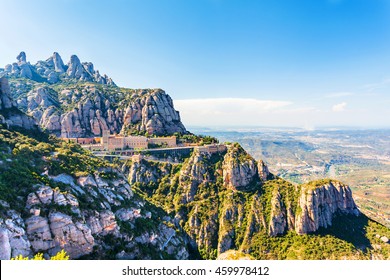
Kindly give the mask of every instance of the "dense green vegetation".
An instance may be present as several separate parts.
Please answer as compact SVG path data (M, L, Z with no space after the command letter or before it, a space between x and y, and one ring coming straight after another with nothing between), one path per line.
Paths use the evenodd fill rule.
M361 259L369 259L378 257L388 259L390 256L390 244L383 243L377 236L390 236L390 229L370 220L364 214L358 217L345 215L339 215L333 221L333 226L326 229L322 228L314 234L299 235L290 230L286 235L278 237L270 237L263 233L256 234L251 243L250 252L256 259Z
M286 235L279 237L269 237L268 235L261 233L256 234L252 240L250 249L250 253L257 259L309 259L317 260L322 259L359 259L363 258L363 254L355 248L352 244L348 242L330 235L313 235L309 234L303 235L299 235L292 231L289 231Z
M298 200L301 187L314 188L330 182L329 180L321 180L301 186L295 186L280 178L270 180L255 190L243 192L225 188L222 177L224 153L217 153L199 157L196 165L203 170L191 199L187 201L194 179L182 170L191 170L193 163L189 157L181 164L164 163L142 160L139 166L139 171L148 183L135 183L132 187L135 194L133 200L122 202L128 207L137 207L136 201L148 199L142 210L150 212L153 219L143 217L136 219L133 223L117 221L122 232L134 237L158 229L161 222L172 228L172 222L162 219L169 213L172 219L177 215L181 218L178 233L193 237L197 246L190 247L192 258L215 259L218 254L217 249L221 236L231 236L233 241L232 249L245 252L257 259L355 259L390 258L390 245L380 241L381 236L390 236L390 230L370 220L365 216L338 216L334 219L333 226L326 229L321 228L316 234L299 235L292 231L277 237L269 237L268 230L273 200L276 195L280 196L282 205L290 206L295 213L299 213ZM26 215L25 208L26 196L35 189L35 185L44 184L65 193L70 190L68 185L52 181L46 174L55 175L66 173L75 178L98 172L101 178L116 179L117 173L109 171L117 166L96 158L76 144L64 142L41 132L17 130L10 130L0 127L0 199L8 202L12 208ZM110 234L96 238L98 245L93 253L83 258L115 258L117 254L128 249L126 240ZM100 203L103 199L96 188L97 199L93 200L84 195L78 195L80 210L101 210ZM51 211L59 211L77 219L70 206L48 205L41 211L41 215L47 215ZM141 247L142 253L155 259L174 258L149 245ZM251 159L242 148L236 145L234 159L238 163ZM258 228L252 228L256 214L264 225ZM6 209L0 205L0 216ZM127 167L133 166L134 162L127 162ZM113 206L112 212L120 208Z
M102 167L109 168L114 166L93 156L87 151L83 149L77 144L64 142L41 132L27 131L21 129L15 130L9 130L0 126L0 199L8 202L13 209L23 212L27 195L31 192L35 190L35 185L40 184L48 185L54 189L58 188L62 191L69 191L68 186L55 182L48 177L45 172L49 172L50 176L65 173L76 177L96 172ZM103 177L114 176L104 171L100 172ZM83 201L82 196L80 200L82 207Z
M327 229L322 229L316 234L299 235L293 231L288 231L283 235L275 237L269 237L269 227L271 215L271 211L281 211L278 207L272 210L273 200L278 196L282 207L291 208L293 217L301 212L298 201L302 188L315 188L334 181L328 179L320 180L300 186L294 185L278 177L270 176L269 180L258 188L251 191L234 191L225 187L222 178L224 154L214 154L210 156L198 157L196 163L197 168L204 169L203 176L204 182L198 182L193 177L185 175L193 163L193 157L189 158L181 165L173 166L169 164L143 161L143 172L157 174L157 180L147 184L143 183L136 183L136 188L140 190L146 199L160 206L174 216L178 214L181 218L180 225L189 236L193 236L198 244L197 250L191 256L206 259L213 259L217 257L217 249L221 236L232 236L233 242L232 249L248 253L258 259L368 259L372 257L389 258L389 245L380 241L377 236L390 236L389 230L362 215L358 217L352 216L339 216L335 218L333 226ZM233 144L233 159L238 164L253 159L237 144ZM196 238L207 228L207 240L202 242ZM188 203L185 198L190 192L191 187L195 190L193 197ZM254 227L254 219L260 219L260 227Z

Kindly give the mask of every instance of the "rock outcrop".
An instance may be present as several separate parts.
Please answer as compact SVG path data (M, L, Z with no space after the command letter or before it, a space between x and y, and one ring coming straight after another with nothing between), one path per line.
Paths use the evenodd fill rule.
M10 109L16 105L13 101L11 94L10 88L8 82L9 81L5 78L0 78L0 110Z
M96 247L99 252L104 249L115 246L115 242L108 244L104 236L110 235L110 239L128 243L128 248L116 256L116 258L126 259L151 258L140 247L151 246L158 252L167 252L172 258L187 259L189 255L182 237L178 235L172 224L155 222L155 228L150 226L143 228L138 228L141 224L137 220L145 220L154 218L152 213L144 209L144 201L136 199L132 201L138 208L126 208L124 202L132 199L133 193L125 179L118 173L119 179L107 181L96 174L78 178L77 182L71 177L65 174L52 177L54 181L67 185L69 191L61 192L58 188L54 189L49 186L35 186L36 190L27 196L25 209L29 214L28 218L22 219L20 214L10 209L5 220L0 219L0 237L1 259L7 259L21 255L30 257L39 252L44 252L46 256L51 256L64 249L72 259L91 254ZM79 201L80 195L85 203L95 203L99 205L98 209L86 209ZM111 211L112 206L118 209L115 213ZM155 216L156 221L161 217Z
M179 112L174 109L172 99L162 89L157 89L152 91L144 90L136 91L131 101L124 107L123 118L123 125L122 132L128 132L143 131L150 134L161 135L167 134L170 135L176 132L182 133L186 133L186 129L181 122Z
M274 236L281 235L285 233L287 229L287 216L286 214L287 212L282 200L281 196L279 192L276 192L273 197L271 201L271 209L270 216L269 229L268 231L270 236Z
M12 78L26 78L38 82L47 82L51 84L55 84L65 80L82 81L95 82L101 84L115 86L113 80L105 75L101 76L99 71L95 71L92 63L88 62L80 62L79 58L75 55L72 55L68 64L64 65L63 61L60 55L56 52L46 60L42 61L43 60L38 61L35 65L31 65L27 60L25 52L22 52L16 57L18 62L6 65L4 69L0 71L0 76L4 76Z
M332 220L335 213L341 213L355 215L360 215L352 197L352 193L349 187L339 182L335 181L319 182L313 182L302 187L298 203L298 208L295 223L295 229L297 233L302 234L311 232L315 232L318 228L322 227L326 228L332 225Z
M229 250L244 250L250 246L252 238L261 231L269 236L283 236L289 231L294 231L299 234L315 232L320 228L330 227L336 215L340 214L359 215L351 194L350 188L336 181L328 180L316 181L306 185L296 186L272 175L263 161L257 162L251 157L237 144L229 145L227 152L213 154L194 152L183 164L179 172L173 173L171 167L165 170L161 164L147 162L146 160L129 162L124 170L129 176L130 181L137 184L154 201L160 201L163 205L168 201L165 207L176 210L175 223L182 226L188 235L189 246L201 250L201 255L207 258L214 258ZM171 186L167 189L167 182Z
M35 119L41 127L57 136L70 138L77 137L86 137L101 136L104 130L108 130L112 133L161 135L171 135L175 133L188 133L181 122L179 112L174 109L172 98L160 89L142 89L138 90L126 89L121 89L115 86L111 79L95 70L93 64L81 62L77 55L72 55L68 64L64 65L60 55L55 52L51 57L44 61L39 61L33 66L26 62L26 55L22 52L18 57L18 62L1 70L0 75L11 78L12 94L18 108ZM27 67L31 73L21 75L21 67ZM22 77L27 80L16 79ZM22 73L28 73L27 69Z
M183 227L188 235L188 244L195 250L200 250L203 258L214 258L228 250L248 244L255 233L267 227L262 212L262 207L260 197L261 183L257 170L257 164L239 145L231 145L226 152L209 153L196 150L191 155L183 164L180 170L169 165L167 169L166 164L149 162L145 160L128 162L123 170L129 175L129 180L144 189L148 195L166 205L168 209L175 208L176 212L174 223ZM231 186L223 180L227 167L229 173L234 175L233 183L239 181L240 172L230 172L235 168L243 170L249 166L253 169L249 181L247 177L242 180L246 183ZM234 163L232 158L240 159L239 163ZM253 179L255 183L254 187L248 185ZM168 192L167 183L170 187Z
M193 201L196 194L200 185L211 181L212 176L208 169L207 163L210 158L210 154L206 154L195 151L188 161L180 171L179 182L182 187L181 198L181 203L186 204Z
M104 130L108 130L112 133L117 133L121 132L126 134L137 133L147 133L157 135L170 135L177 132L182 133L186 133L186 128L181 124L179 113L174 110L172 101L169 96L160 90L141 91L129 92L129 96L122 100L115 101L115 93L111 94L100 90L94 86L89 85L84 87L81 91L76 89L66 89L58 93L47 87L40 87L30 91L23 97L18 98L19 107L30 115L34 117L41 126L57 136L68 137L82 137L101 136Z
M261 181L260 181L258 169L256 161L248 154L237 144L233 144L228 150L227 154L225 156L223 164L223 176L224 182L226 187L236 190L244 191L248 191L256 189L260 185Z
M259 179L260 177L261 182L264 182L269 178L270 174L270 173L267 166L264 162L263 160L259 160L257 165L258 169Z
M134 195L133 191L127 180L113 165L93 157L81 150L73 151L73 144L60 143L56 140L38 140L15 130L2 127L0 131L1 136L0 187L2 191L0 195L0 259L8 259L20 256L31 257L42 252L45 258L49 258L64 249L71 259L84 258L125 259L187 259L189 255L184 238L181 234L179 227L175 226L168 215L161 209L148 203L138 195ZM59 169L69 173L58 173Z
M54 71L58 73L64 73L65 71L65 66L60 55L56 52L54 52L52 56L46 60L49 66L54 67Z
M22 255L26 256L31 254L31 244L27 236L26 229L25 221L21 218L20 214L13 210L8 209L6 215L7 215L6 219L0 219L0 260L9 259L17 256Z
M92 77L91 76L84 68L79 59L76 55L72 55L68 64L67 63L68 68L66 73L68 77L72 79L76 79L82 81L90 81Z
M2 116L0 119L1 123L5 124L9 127L15 126L30 130L34 129L34 130L38 129L36 122L30 117L26 115L17 108L15 103L12 98L10 89L7 78L2 77L0 80L0 116Z

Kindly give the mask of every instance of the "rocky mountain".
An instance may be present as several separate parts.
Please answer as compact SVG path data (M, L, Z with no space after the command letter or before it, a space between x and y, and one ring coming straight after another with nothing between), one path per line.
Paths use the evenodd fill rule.
M42 128L53 134L63 137L84 137L101 136L103 130L109 130L113 133L164 135L171 135L175 133L185 134L187 131L181 122L179 112L174 109L172 98L160 89L128 89L116 87L110 78L100 76L99 72L94 70L92 63L81 63L77 56L72 56L68 64L64 65L60 56L56 53L45 61L39 61L34 66L27 63L24 51L17 57L18 62L11 65L7 65L0 74L9 78L13 96L17 103L18 108L35 119Z
M46 82L50 84L56 84L64 81L83 82L94 82L96 83L115 86L113 80L106 75L101 76L98 70L95 70L93 64L90 62L81 62L79 58L75 55L71 55L69 62L65 65L60 55L55 51L52 56L45 60L41 60L33 65L28 62L25 52L21 52L16 58L18 61L11 64L7 64L4 68L0 70L0 75L10 78L24 78L39 82Z
M45 256L49 257L64 249L71 258L146 259L186 259L189 255L183 238L169 216L162 210L150 204L133 192L126 179L114 166L93 157L75 145L52 139L38 139L2 127L0 134L0 259L8 259L21 255L30 257L39 252L43 252Z
M144 160L128 161L122 169L128 176L130 183L145 194L150 202L159 205L174 217L174 223L183 228L186 233L190 251L198 251L200 258L213 259L223 255L227 252L239 252L262 258L275 258L271 249L265 254L253 245L263 241L280 243L280 240L307 238L307 233L316 233L332 229L339 219L350 219L354 225L347 230L357 231L357 224L370 223L370 227L378 227L389 235L389 230L373 222L368 222L366 217L360 213L355 204L349 186L333 180L319 180L306 185L296 186L269 173L263 161L257 162L237 144L231 144L225 153L204 153L195 151L183 164L161 163ZM371 236L372 243L358 233L352 233L362 238L354 246L336 256L331 254L328 258L369 258L370 254L379 258L389 258L388 253L368 249L376 246L371 245L378 243L381 249L390 247ZM341 237L338 241L332 240L332 242L345 242ZM364 248L361 252L358 248Z
M30 256L42 252L47 259L63 249L74 259L319 259L390 259L389 229L367 218L356 206L349 186L334 180L320 180L301 185L294 185L270 173L264 161L257 161L237 143L226 143L226 149L213 150L196 148L188 155L182 156L182 161L169 162L167 158L135 157L129 160L115 160L110 162L97 158L76 144L63 141L36 128L36 123L53 134L69 137L100 135L104 129L131 134L153 134L160 135L178 133L187 139L194 138L197 143L206 143L206 137L187 134L170 97L161 89L133 90L84 80L92 70L84 64L79 68L76 57L65 67L58 54L45 62L62 80L52 84L34 78L41 71L27 63L25 53L18 55L18 71L10 76L10 85L5 77L0 79L0 259L8 259L19 255ZM31 78L19 75L28 75L31 69Z
M133 191L127 180L115 166L95 157L77 145L61 141L30 126L31 119L17 109L15 113L7 115L7 110L14 109L14 102L10 96L6 80L1 78L0 99L0 114L5 115L5 121L0 123L0 259L8 259L21 255L30 257L41 252L47 259L63 249L71 258L118 259L186 259L190 256L180 230L172 222L172 218L160 208L150 204ZM15 116L20 117L21 122L17 122Z

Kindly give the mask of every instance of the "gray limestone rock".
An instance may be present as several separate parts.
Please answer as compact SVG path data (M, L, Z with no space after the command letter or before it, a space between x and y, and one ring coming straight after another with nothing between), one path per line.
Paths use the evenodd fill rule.
M68 64L67 76L71 78L80 78L83 74L84 71L80 61L78 57L76 55L72 55Z
M223 179L226 187L231 189L244 191L248 190L252 190L259 186L260 180L258 174L258 170L257 165L255 160L244 151L239 145L234 145L229 147L227 153L224 158L223 167Z
M38 216L33 216L27 219L26 218L27 235L30 242L34 251L36 252L40 251L44 251L55 247L55 243L53 239L52 233L51 233L48 219L44 217Z
M64 73L65 71L65 66L61 57L57 52L54 52L52 56L46 61L52 64L54 68L55 72L60 73Z
M298 202L298 206L300 210L297 214L295 220L295 231L299 234L314 232L320 227L326 228L332 225L333 215L337 212L354 215L360 215L352 197L351 188L336 181L332 181L321 186L315 187L310 187L310 186L302 188L300 197Z
M9 231L6 229L2 227L0 227L0 260L9 260L11 257L11 248L8 233L9 235Z
M2 77L1 79L0 77L0 110L3 109L9 109L15 106L16 105L13 101L11 96L11 92L8 81L6 78Z
M264 182L266 181L270 173L267 166L264 162L263 160L259 160L258 163L258 170L259 176L261 181Z
M284 205L283 204L280 193L278 192L273 195L273 197L271 201L271 208L269 228L269 235L271 236L275 236L283 234L287 231L288 226L287 223L286 210Z
M26 55L24 51L23 51L15 58L17 59L19 64L22 64L27 63L26 59Z
M10 127L15 126L23 127L23 128L31 130L33 129L37 129L37 125L35 121L30 117L26 115L22 112L16 107L16 102L14 102L11 96L11 93L7 78L2 77L0 80L0 111L3 111L2 115L6 124Z
M60 247L58 249L52 251L60 251L58 250L63 249L68 253L71 258L77 258L83 255L91 253L93 249L94 239L91 233L91 231L86 225L79 222L74 223L69 215L58 212L54 212L49 215L50 225L50 229L53 235L54 242L56 247Z

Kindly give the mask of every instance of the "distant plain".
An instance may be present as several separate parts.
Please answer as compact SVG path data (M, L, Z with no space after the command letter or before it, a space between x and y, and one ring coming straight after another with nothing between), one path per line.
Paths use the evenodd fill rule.
M193 133L215 136L222 142L238 142L256 159L263 159L273 173L291 182L298 184L321 178L331 178L339 180L349 185L353 191L353 196L360 210L371 218L385 225L390 228L390 129L334 129L308 130L289 128L208 128L194 127L189 129Z

